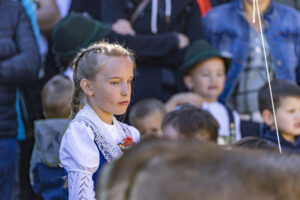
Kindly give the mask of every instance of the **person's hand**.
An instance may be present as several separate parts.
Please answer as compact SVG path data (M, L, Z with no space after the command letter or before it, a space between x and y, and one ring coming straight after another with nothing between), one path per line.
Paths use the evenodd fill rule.
M185 34L179 33L177 34L178 40L178 47L181 49L187 47L189 44L189 39Z
M128 20L124 19L118 19L112 26L112 30L118 34L123 35L130 35L134 36L135 34L135 32L131 25L131 24Z
M172 96L165 104L165 108L167 112L169 112L175 109L176 106L182 104L190 104L194 105L198 107L201 107L203 102L203 100L201 96L195 93L191 92L182 92L184 93L179 93Z

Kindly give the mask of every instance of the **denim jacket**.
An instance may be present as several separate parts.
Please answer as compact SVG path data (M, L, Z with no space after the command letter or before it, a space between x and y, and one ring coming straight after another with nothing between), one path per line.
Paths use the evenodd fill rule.
M224 56L232 58L231 66L227 73L226 81L224 91L220 97L220 101L227 103L230 96L238 81L246 61L248 55L250 26L244 15L244 10L242 0L236 0L229 3L216 7L209 12L204 19L204 23L206 39L221 52ZM271 1L269 7L263 16L264 22L263 33L264 31L264 39L268 42L272 62L277 79L284 79L299 83L300 73L299 63L300 59L300 14L292 8Z

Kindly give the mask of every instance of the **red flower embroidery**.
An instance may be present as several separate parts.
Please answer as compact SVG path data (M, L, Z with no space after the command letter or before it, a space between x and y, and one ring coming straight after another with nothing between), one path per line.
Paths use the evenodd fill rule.
M118 145L121 149L122 151L127 149L131 147L131 146L135 144L133 140L133 138L132 138L128 136L129 137L124 138L120 144Z

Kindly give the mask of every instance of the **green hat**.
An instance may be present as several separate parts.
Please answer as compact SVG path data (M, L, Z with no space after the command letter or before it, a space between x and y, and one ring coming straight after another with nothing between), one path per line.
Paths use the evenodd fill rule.
M197 63L204 61L211 58L219 57L223 59L225 64L226 72L230 66L230 63L231 59L222 56L218 50L203 40L197 40L189 47L185 55L183 64L179 69L179 74L181 77L185 76L188 72L192 70Z
M85 17L79 13L71 13L60 21L54 28L52 35L53 45L52 52L62 60L60 61L66 61L76 55L79 50L87 46L91 43L102 39L110 33L111 29L111 24L104 24L92 19Z

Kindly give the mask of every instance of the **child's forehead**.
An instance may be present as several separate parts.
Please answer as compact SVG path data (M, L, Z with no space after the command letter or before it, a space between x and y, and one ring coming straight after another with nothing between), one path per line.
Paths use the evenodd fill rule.
M280 99L280 103L279 108L282 107L286 107L299 106L300 108L300 96L296 97L298 96L288 96L284 97L281 97Z
M201 61L194 65L194 66L191 71L196 71L204 69L213 69L211 70L218 69L224 69L225 71L225 65L223 59L218 57L213 57L215 58L211 58L204 61Z
M105 76L109 78L119 77L128 76L128 75L131 76L133 75L134 67L132 60L128 57L122 56L118 57L111 57L104 62L102 66L99 66L100 68L99 72Z

